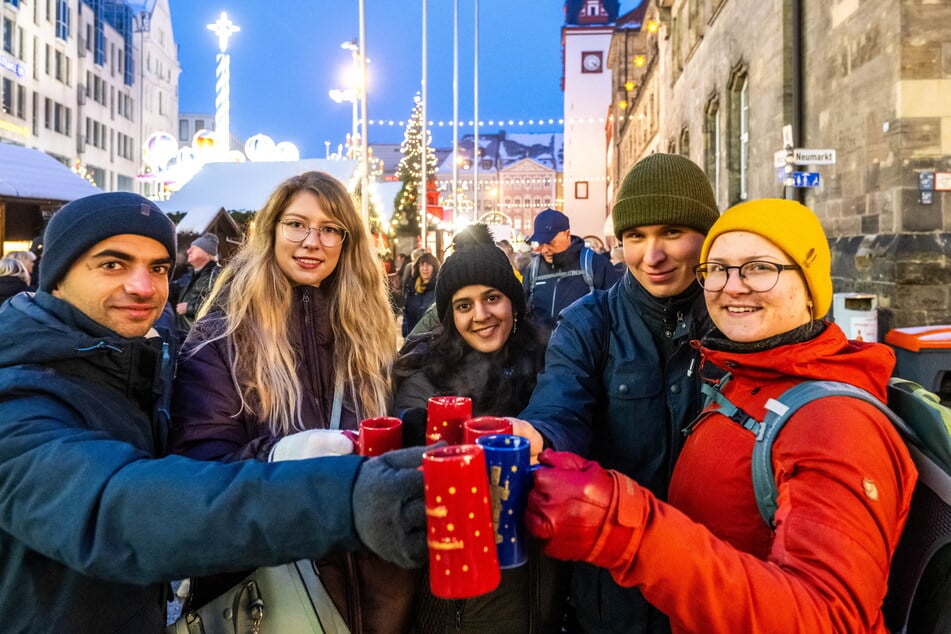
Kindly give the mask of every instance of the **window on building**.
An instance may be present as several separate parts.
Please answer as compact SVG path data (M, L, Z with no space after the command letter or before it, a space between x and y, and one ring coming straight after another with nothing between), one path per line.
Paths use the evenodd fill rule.
M187 119L179 119L179 141L183 143L188 143L190 139L189 138L189 123Z
M14 50L14 37L15 27L14 22L5 16L2 21L2 42L3 50L12 54Z
M689 158L690 150L690 138L688 126L684 126L681 130L679 139L680 153L681 155Z
M16 101L17 105L17 109L16 116L21 119L26 120L26 87L17 84L17 97Z
M719 197L720 179L721 149L721 135L719 109L719 98L715 96L708 101L705 109L704 132L704 163L705 171L713 186L715 194Z
M14 86L12 80L4 77L0 83L0 110L5 114L12 114L13 112Z
M730 86L730 139L728 151L731 190L730 194L731 204L748 199L749 171L749 149L750 145L749 128L749 83L747 71L743 69L738 69L734 71Z
M64 41L68 40L70 32L70 8L67 0L56 0L56 28L55 26L56 37Z
M19 0L4 0L4 3L10 5L14 7L18 7L21 5L20 4Z
M52 100L48 98L45 98L44 103L44 127L47 129L51 129L52 125L53 111Z

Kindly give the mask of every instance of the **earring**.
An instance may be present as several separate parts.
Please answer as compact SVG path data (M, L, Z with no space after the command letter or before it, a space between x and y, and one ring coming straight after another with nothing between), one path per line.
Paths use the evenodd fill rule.
M517 331L518 323L518 319L517 315L513 315L513 326L511 334L515 334Z

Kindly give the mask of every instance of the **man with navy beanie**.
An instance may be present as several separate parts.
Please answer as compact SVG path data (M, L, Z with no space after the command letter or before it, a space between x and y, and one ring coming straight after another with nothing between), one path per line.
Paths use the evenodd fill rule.
M366 549L407 568L424 564L426 556L422 474L418 470L423 448L410 448L367 460L355 455L272 463L253 461L214 463L164 455L169 421L164 406L171 367L169 345L152 326L166 304L176 243L175 226L155 203L133 193L103 193L70 202L53 215L44 235L44 264L36 294L22 293L0 306L0 554L0 620L9 631L64 632L164 632L169 580L271 566L302 559L317 559L332 551ZM374 509L372 515L354 513L354 507Z

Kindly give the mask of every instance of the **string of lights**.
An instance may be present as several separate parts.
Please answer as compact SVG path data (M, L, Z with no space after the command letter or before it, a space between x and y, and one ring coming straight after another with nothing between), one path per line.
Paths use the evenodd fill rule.
M479 120L479 126L541 127L560 126L578 124L603 124L617 120L621 122L632 119L643 118L639 113L617 117L613 116L607 117L593 117L569 119L560 118L536 119L501 119ZM371 126L386 127L393 126L406 127L406 120L384 119L369 119L367 123ZM456 124L451 120L429 120L428 124L430 128L435 127L452 127ZM474 127L474 120L465 121L461 120L457 123L460 128L467 128ZM488 135L492 133L484 133Z

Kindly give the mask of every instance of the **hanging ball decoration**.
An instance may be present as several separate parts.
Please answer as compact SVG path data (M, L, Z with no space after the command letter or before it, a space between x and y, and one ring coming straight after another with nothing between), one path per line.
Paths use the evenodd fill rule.
M282 141L277 144L275 150L276 160L283 161L296 161L300 160L300 152L296 145L287 141Z
M154 133L148 137L142 148L142 154L143 160L154 172L163 171L175 156L178 150L178 144L175 138L168 132L161 131Z
M266 135L259 133L249 138L245 145L245 153L250 161L269 161L274 160L275 144L272 138Z

